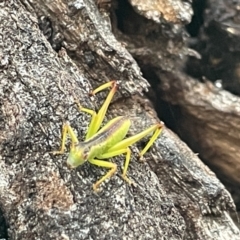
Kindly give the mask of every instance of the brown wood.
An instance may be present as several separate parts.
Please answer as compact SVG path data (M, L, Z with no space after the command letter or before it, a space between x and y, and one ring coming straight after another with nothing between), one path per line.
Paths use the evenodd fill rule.
M71 170L66 167L66 154L62 156L52 156L49 152L59 148L62 122L68 120L76 131L80 140L84 138L90 117L79 112L74 102L76 95L83 106L93 109L98 108L105 97L104 93L90 98L88 94L91 89L111 79L120 80L120 87L116 98L107 115L108 120L119 115L126 115L135 120L130 134L140 131L154 122L159 121L152 106L143 94L147 91L149 84L142 76L140 69L132 56L141 57L140 65L150 64L157 69L154 73L162 80L161 85L157 84L165 99L173 104L182 104L173 100L186 96L186 91L172 91L175 97L170 96L169 88L178 89L179 85L173 81L176 74L180 85L184 83L193 91L192 79L184 78L182 72L176 71L169 75L173 67L181 67L183 63L179 59L179 54L185 54L186 37L170 36L175 40L169 43L170 35L159 35L162 40L161 47L156 41L153 45L149 39L140 44L145 37L140 31L150 32L157 26L162 27L162 23L148 21L140 30L139 38L126 34L130 29L117 29L117 16L112 11L112 29L108 16L108 3L90 1L21 1L13 0L1 2L0 19L0 106L0 208L0 237L8 239L166 239L239 239L239 231L230 216L236 209L230 194L207 166L173 133L165 127L161 136L146 155L144 163L137 160L138 151L142 146L141 142L132 148L133 153L128 173L129 178L135 181L136 186L130 186L117 174L102 186L102 191L97 194L92 191L92 184L106 171L86 163L80 168ZM120 174L123 159L121 156L113 159L118 165ZM180 33L184 33L186 19L178 26ZM110 11L121 8L114 0ZM124 42L129 44L129 53L125 47ZM134 13L141 19L140 24L145 17ZM182 106L187 105L183 98ZM157 68L161 58L161 67ZM194 109L194 104L187 109ZM113 31L118 38L114 38Z

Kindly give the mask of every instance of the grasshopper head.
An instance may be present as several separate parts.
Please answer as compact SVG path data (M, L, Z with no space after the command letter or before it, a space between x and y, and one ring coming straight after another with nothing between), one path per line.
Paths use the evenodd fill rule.
M71 168L75 168L87 161L88 157L88 149L84 148L85 147L80 144L71 147L69 155L67 161L67 165Z

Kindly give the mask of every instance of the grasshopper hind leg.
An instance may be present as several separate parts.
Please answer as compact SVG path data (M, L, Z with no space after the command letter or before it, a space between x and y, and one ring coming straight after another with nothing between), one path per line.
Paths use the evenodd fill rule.
M111 81L109 82L104 84L94 90L90 93L90 95L94 95L99 92L109 87L111 87L111 89L107 97L102 106L98 112L98 113L90 109L82 107L80 103L77 101L75 101L78 106L79 110L87 113L93 116L89 126L86 136L85 140L89 139L91 137L95 134L96 134L100 127L106 114L107 110L112 99L117 89L117 82L115 81Z

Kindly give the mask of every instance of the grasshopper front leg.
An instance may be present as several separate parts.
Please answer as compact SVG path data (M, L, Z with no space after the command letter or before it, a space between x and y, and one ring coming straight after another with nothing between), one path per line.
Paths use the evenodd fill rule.
M73 148L78 142L78 140L73 130L69 124L70 123L66 122L63 124L62 131L62 138L61 147L59 151L56 151L50 152L55 155L56 154L63 154L65 149L65 144L67 139L67 135L69 135L71 139L71 148Z

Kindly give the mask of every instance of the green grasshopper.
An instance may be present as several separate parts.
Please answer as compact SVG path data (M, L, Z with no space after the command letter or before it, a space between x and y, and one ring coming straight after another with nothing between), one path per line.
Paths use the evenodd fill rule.
M151 146L160 134L163 126L160 122L135 135L124 139L128 132L131 124L131 120L128 117L122 116L117 117L111 120L103 127L99 130L111 101L117 89L117 81L112 81L102 85L91 92L91 96L107 88L112 87L106 99L98 113L92 110L82 107L78 101L77 103L79 110L92 115L92 118L84 142L79 142L72 128L68 123L64 123L62 131L62 141L60 151L54 151L53 154L63 154L64 152L67 135L69 135L72 142L70 148L70 152L67 161L67 165L71 168L75 168L89 160L91 164L110 169L105 175L96 182L93 186L94 191L97 191L100 184L113 175L117 170L117 164L103 160L122 154L126 154L126 158L122 175L123 179L127 181L130 185L132 182L127 177L126 175L130 160L131 154L130 146L143 138L150 133L154 133L145 147L140 153L141 158Z

